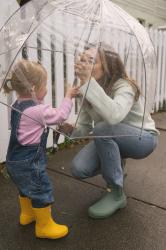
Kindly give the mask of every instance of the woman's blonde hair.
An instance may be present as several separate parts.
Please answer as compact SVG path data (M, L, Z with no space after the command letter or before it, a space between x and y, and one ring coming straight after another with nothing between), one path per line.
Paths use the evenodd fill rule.
M42 84L46 82L47 77L47 73L44 67L40 64L36 62L22 59L24 60L22 60L18 61L14 66L10 74L11 77L10 77L6 79L3 87L5 93L9 93L12 91L16 91L19 95L26 96L30 96L32 93L32 89L38 90L41 88Z

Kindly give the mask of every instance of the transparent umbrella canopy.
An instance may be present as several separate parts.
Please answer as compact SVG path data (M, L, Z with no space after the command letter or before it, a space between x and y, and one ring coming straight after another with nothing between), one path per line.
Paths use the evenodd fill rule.
M134 136L140 136L143 128L146 115L153 110L156 80L156 58L154 48L147 32L142 25L117 5L108 0L67 0L39 0L32 0L23 6L14 13L5 24L0 31L0 91L2 91L5 80L9 78L15 64L22 58L42 63L48 71L48 94L45 99L54 107L58 106L63 97L67 83L74 84L79 84L79 80L75 73L74 65L78 60L80 54L85 52L87 48L92 47L96 49L103 49L118 56L122 62L129 78L135 81L140 88L143 113L140 133ZM85 95L76 99L69 121L77 127L82 111L88 106L86 96L88 92L88 86ZM85 138L91 136L91 131L85 132L75 136L76 132L67 137L73 138ZM96 54L91 62L91 71L93 72L96 56ZM10 106L10 104L0 100L1 104ZM90 85L92 74L88 81ZM94 122L92 118L92 127L94 126ZM26 84L31 84L26 81ZM123 134L118 135L123 137Z

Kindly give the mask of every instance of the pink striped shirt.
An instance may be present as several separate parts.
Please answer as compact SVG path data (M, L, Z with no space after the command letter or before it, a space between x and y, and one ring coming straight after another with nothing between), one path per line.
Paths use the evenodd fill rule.
M59 124L63 122L68 118L72 108L72 103L71 99L65 97L61 104L58 108L54 108L49 105L45 104L39 104L35 106L27 108L24 112L27 116L23 115L22 114L21 118L18 131L18 138L19 142L23 145L39 143L40 142L40 138L42 134L44 126L47 125L54 125ZM32 120L35 119L36 121Z

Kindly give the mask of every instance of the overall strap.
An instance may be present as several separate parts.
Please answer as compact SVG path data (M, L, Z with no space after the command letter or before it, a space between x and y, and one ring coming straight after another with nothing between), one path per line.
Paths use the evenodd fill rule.
M26 100L28 101L23 101L19 103L17 100L13 105L13 108L14 108L20 111L21 113L20 113L17 111L13 109L12 109L11 116L11 122L12 138L13 136L18 143L17 135L17 133L19 126L20 120L22 115L23 115L25 114L21 114L25 111L24 110L30 107L35 106L37 105L35 101L31 100Z

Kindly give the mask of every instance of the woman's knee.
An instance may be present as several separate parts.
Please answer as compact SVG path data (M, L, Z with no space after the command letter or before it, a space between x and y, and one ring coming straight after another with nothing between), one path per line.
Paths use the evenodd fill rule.
M103 135L105 128L105 124L106 126L105 122L101 122L97 123L93 129L93 134L96 136Z
M114 129L115 131L116 129L115 125L108 124L108 123L104 121L105 122L101 122L97 123L93 129L93 134L96 136L103 136L108 135L106 136L110 135L110 136L114 133Z
M83 171L83 169L79 163L78 165L78 161L74 160L73 160L71 164L71 171L72 175L76 178L81 179L85 178Z
M88 168L86 164L79 164L78 161L74 161L73 159L71 166L71 172L74 177L78 179L83 179L87 178L92 177L95 175L93 170L89 168Z

